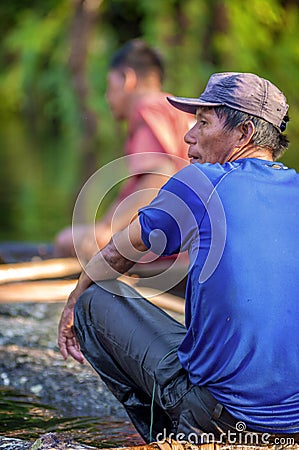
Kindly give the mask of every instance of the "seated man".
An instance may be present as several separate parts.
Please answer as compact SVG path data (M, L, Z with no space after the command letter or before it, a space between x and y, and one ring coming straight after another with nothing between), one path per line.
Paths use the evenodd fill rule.
M285 97L271 82L249 73L220 73L212 75L205 90L199 98L168 98L173 106L196 116L196 125L184 136L189 148L190 165L180 171L169 180L149 206L140 209L139 216L124 230L116 234L108 245L89 261L64 309L59 326L59 346L65 359L69 354L81 363L85 356L126 409L137 430L146 441L158 440L164 436L200 442L207 433L216 440L229 441L230 432L238 437L240 432L256 433L260 440L255 444L269 444L270 436L289 435L298 441L299 423L298 297L299 287L298 267L299 255L299 175L276 161L287 147L286 128L288 107ZM148 248L158 255L170 255L188 249L190 264L186 294L186 323L185 327L142 298L128 286L113 280L121 273L125 273Z
M60 232L56 238L54 254L58 257L77 256L81 259L88 260L97 251L109 242L112 234L111 222L116 211L118 211L117 217L113 221L113 232L119 231L129 224L130 220L137 213L138 208L150 202L156 192L166 181L168 177L183 167L185 160L187 165L187 145L181 139L191 126L191 121L187 115L171 107L166 99L167 94L162 91L164 68L163 62L159 54L139 39L130 41L117 51L111 59L106 96L108 103L116 121L124 121L127 126L127 136L124 148L124 155L129 156L126 160L130 176L124 184L117 197L104 216L96 224L95 228L91 225L77 225L75 231L76 244L74 247L72 228L70 227ZM136 191L139 195L131 196ZM168 161L164 155L169 155ZM160 158L161 153L164 157Z

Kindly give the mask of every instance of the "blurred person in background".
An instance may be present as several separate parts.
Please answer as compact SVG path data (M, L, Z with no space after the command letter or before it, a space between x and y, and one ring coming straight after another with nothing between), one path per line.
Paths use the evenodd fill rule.
M106 97L110 108L116 121L125 121L127 126L127 134L123 151L124 155L136 155L127 160L129 176L122 186L120 192L103 217L94 225L75 225L76 242L80 242L79 249L74 247L72 228L68 227L59 233L55 241L55 257L79 256L87 261L100 249L108 243L113 233L117 232L127 226L135 215L140 207L149 203L156 194L158 189L166 182L168 177L183 167L184 163L187 159L187 144L183 141L183 137L193 124L189 117L180 111L173 108L166 100L167 94L162 91L162 86L164 75L164 64L158 52L140 39L136 39L128 42L113 55L108 73ZM169 154L169 158L164 157Z

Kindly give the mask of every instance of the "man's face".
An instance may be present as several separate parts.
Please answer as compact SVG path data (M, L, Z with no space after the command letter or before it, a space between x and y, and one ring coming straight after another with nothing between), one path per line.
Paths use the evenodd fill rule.
M239 131L235 129L231 131L227 131L223 129L223 125L224 119L219 119L213 108L202 107L197 109L196 116L196 123L188 132L185 136L185 142L189 145L188 156L190 159L190 163L218 163L222 164L228 160L230 155L237 144L239 135Z
M125 88L125 78L124 74L117 70L112 70L108 73L107 82L106 98L113 115L116 120L122 120L126 118L127 106L127 94Z

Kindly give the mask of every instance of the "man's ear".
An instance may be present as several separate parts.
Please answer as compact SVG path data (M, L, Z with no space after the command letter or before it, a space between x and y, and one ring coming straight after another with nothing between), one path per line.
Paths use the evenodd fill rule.
M128 67L129 68L125 68L124 72L125 80L124 85L124 89L129 93L135 90L136 89L137 81L137 77L136 73L133 69Z
M255 131L255 127L252 121L250 120L248 121L243 123L238 127L240 127L240 131L241 133L239 143L240 141L239 148L244 147L249 144L253 135Z

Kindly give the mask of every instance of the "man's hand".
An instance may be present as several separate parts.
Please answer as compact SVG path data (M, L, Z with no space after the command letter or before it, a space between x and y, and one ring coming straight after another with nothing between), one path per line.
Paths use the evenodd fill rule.
M74 310L77 300L80 296L95 280L102 281L111 279L115 279L121 274L127 272L144 253L147 249L142 240L139 220L137 218L125 229L113 236L118 245L117 249L113 240L102 250L92 257L81 274L75 289L70 295L61 317L58 330L58 342L61 353L65 360L70 355L78 362L83 363L84 358L82 353L73 328L74 318Z
M84 357L80 350L80 347L75 334L73 326L74 318L74 308L77 300L76 296L74 292L72 292L69 297L68 301L62 313L58 329L58 344L62 355L65 360L70 355L77 361L83 365Z

